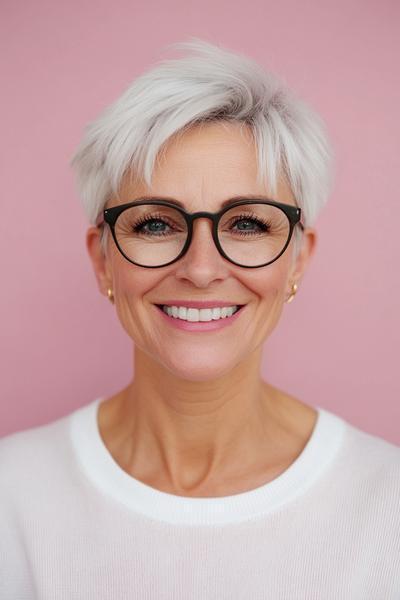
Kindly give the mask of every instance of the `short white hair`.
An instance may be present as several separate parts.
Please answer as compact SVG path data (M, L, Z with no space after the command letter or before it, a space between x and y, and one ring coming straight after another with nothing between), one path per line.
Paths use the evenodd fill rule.
M171 137L203 122L221 120L248 124L253 134L257 153L258 183L262 183L272 196L276 194L279 177L283 176L302 211L302 218L306 227L313 225L331 190L333 167L333 153L326 132L325 124L319 115L300 99L278 78L247 57L227 50L195 37L191 41L172 44L171 47L189 52L182 58L164 60L137 78L116 101L107 107L97 119L86 126L84 135L70 163L76 173L78 189L89 223L94 224L111 196L117 194L123 178L129 170L150 187L153 169L158 155ZM106 253L106 231L108 227L103 227L102 248ZM298 226L294 241L296 249L301 231Z

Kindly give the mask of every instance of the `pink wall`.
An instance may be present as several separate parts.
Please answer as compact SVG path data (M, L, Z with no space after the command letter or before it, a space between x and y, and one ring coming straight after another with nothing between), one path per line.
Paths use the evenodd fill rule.
M400 445L399 320L399 195L397 178L400 171L399 132L400 83L399 78L399 3L394 0L282 1L254 0L245 3L220 0L184 1L71 0L67 2L2 0L0 23L2 100L1 149L2 190L0 232L2 264L2 290L0 296L2 389L0 411L0 435L53 420L99 396L106 396L125 386L131 380L132 344L119 323L112 305L98 291L85 246L86 223L68 163L86 124L121 93L134 78L161 57L165 45L194 35L247 54L276 72L325 117L337 153L336 187L318 223L320 245L294 302L286 306L279 326L265 345L264 377L311 405L319 405L342 416L359 427Z

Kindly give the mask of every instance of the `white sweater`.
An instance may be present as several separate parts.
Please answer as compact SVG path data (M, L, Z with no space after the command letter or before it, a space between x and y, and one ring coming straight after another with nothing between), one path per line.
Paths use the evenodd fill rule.
M355 427L335 414L316 406L318 419L310 439L300 455L283 474L265 485L240 494L216 498L191 498L172 495L148 486L124 472L112 458L100 436L97 424L97 410L100 398L51 423L11 434L0 439L0 600L266 600L400 600L400 448Z

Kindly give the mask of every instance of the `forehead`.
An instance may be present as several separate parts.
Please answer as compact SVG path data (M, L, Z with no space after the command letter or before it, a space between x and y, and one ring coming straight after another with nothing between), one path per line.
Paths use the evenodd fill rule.
M120 202L126 202L142 196L168 196L181 201L187 209L195 210L200 207L204 209L217 210L223 201L239 195L258 194L295 205L294 197L282 177L279 181L277 193L273 197L270 190L257 182L257 153L252 131L247 124L218 121L201 123L175 135L167 142L158 154L153 171L151 188L142 181L135 180L130 172L124 179L120 189Z

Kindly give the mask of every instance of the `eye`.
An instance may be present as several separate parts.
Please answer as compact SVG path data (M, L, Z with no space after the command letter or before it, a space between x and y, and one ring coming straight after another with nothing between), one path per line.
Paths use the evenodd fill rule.
M243 214L234 217L230 224L239 228L235 231L241 235L245 235L260 232L258 231L264 232L269 231L271 227L271 223L268 221L263 219L258 216L249 214ZM247 226L244 228L239 227L239 225L244 223ZM258 229L254 229L255 226Z
M169 224L160 217L152 216L147 216L139 219L133 224L132 228L134 233L141 233L141 232L153 234L158 234L165 235L166 233L165 229L162 228L166 226L170 228Z
M179 223L179 214L176 220L172 217L176 215L171 216L160 213L155 213L140 215L134 215L132 211L129 216L128 227L129 232L139 236L154 237L158 237L171 235L175 233L180 233L185 230L186 226L184 222Z

